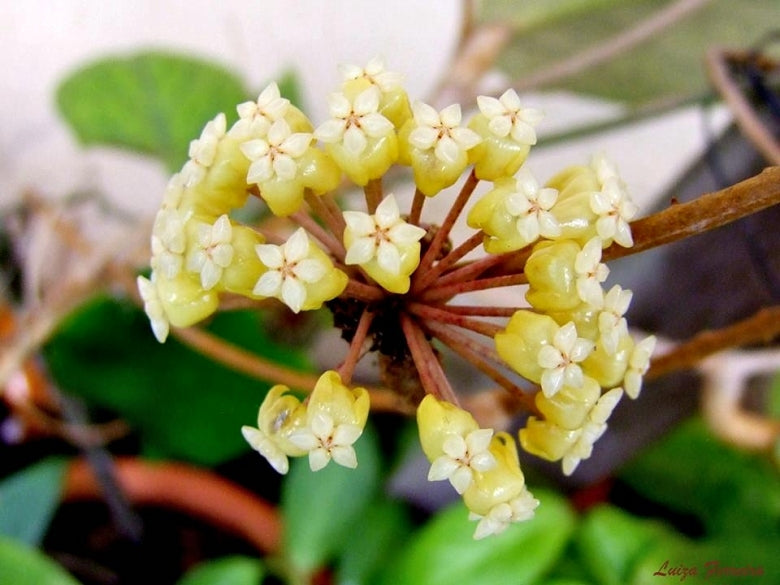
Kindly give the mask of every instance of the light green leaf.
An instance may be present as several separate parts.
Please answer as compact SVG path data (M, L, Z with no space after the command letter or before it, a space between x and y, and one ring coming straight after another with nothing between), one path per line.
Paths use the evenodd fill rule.
M361 521L355 524L343 549L338 565L336 582L340 585L369 585L375 582L374 576L380 568L392 563L411 531L411 526L406 508L399 502L381 497L370 503Z
M735 538L743 534L771 537L780 536L780 476L767 459L759 455L744 452L723 443L710 432L703 421L695 419L683 424L657 444L653 445L621 470L619 477L644 497L663 504L676 511L695 515L703 522L709 536L726 535Z
M445 510L437 515L415 535L393 565L388 566L380 582L384 585L492 585L499 583L511 583L515 585L526 585L536 583L552 568L561 554L574 528L575 520L574 514L565 500L552 492L533 490L540 503L532 520L510 526L504 533L477 541L473 539L475 524L469 521L467 508L460 503Z
M0 537L0 583L11 585L79 585L78 581L52 560L37 550L10 539Z
M307 457L292 460L290 471L282 486L282 508L285 521L284 542L284 553L296 573L309 574L322 567L344 549L356 527L365 521L364 517L368 505L375 497L380 475L380 458L377 436L369 425L355 444L358 462L357 469L348 469L331 462L322 470L315 472L310 471Z
M567 90L635 104L640 104L702 93L711 89L703 65L703 56L714 43L724 47L747 48L753 46L768 29L768 24L777 21L777 0L755 0L739 3L738 9L731 0L711 0L666 26L646 40L626 50L616 50L611 58L581 72L551 84L550 88ZM523 80L538 73L548 72L570 57L577 57L597 46L604 47L608 40L643 23L674 2L653 0L561 0L553 2L519 3L506 0L491 0L488 5L499 4L485 15L513 25L515 34L509 47L501 55L498 66L513 79Z
M249 448L240 431L242 424L256 424L257 410L271 384L256 380L219 364L171 339L160 345L151 334L147 317L134 306L102 297L83 307L68 319L45 348L49 369L60 387L85 399L88 405L114 411L138 429L145 453L152 456L187 460L203 465L210 466L241 454ZM303 350L273 342L266 333L261 316L254 312L231 312L217 315L209 327L212 331L237 345L275 362L299 369L306 369L308 362Z
M263 563L257 559L239 556L231 556L201 563L189 571L178 581L176 585L258 585L262 582L265 573Z
M609 505L602 505L591 510L584 518L575 537L575 544L582 562L599 583L605 585L623 585L628 582L638 561L644 556L650 547L665 539L672 541L679 540L670 529L654 521L634 517L620 509Z
M171 171L176 171L186 159L190 141L198 137L204 124L223 111L229 120L235 118L235 106L250 97L241 80L232 73L219 65L191 57L161 52L141 52L133 55L103 59L81 68L63 81L57 91L57 103L62 114L84 145L98 144L120 146L152 155L161 159Z
M47 529L60 500L63 477L67 461L57 458L49 458L0 481L0 534L32 546L39 545Z

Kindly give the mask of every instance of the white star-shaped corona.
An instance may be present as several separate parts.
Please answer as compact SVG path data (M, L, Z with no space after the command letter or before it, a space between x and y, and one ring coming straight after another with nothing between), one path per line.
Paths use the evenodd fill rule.
M554 395L565 385L575 388L581 387L584 379L582 369L578 364L588 357L595 345L592 341L578 337L576 327L572 321L558 329L553 338L552 343L544 345L539 351L537 359L539 366L544 369L541 378L541 388L546 397L550 397Z
M428 481L437 481L448 479L458 493L463 494L472 483L474 472L485 472L496 466L496 461L489 448L493 433L493 429L479 429L468 433L465 437L455 434L448 437L442 445L443 455L434 460L428 474Z
M469 519L478 521L473 537L476 541L491 535L496 535L505 531L511 523L524 521L532 518L539 503L527 489L523 489L521 493L507 502L498 503L491 508L486 515L482 516L473 512L469 514Z
M222 276L223 270L231 264L234 254L234 249L232 243L232 228L228 215L224 214L211 225L204 222L198 223L196 227L196 240L187 258L187 269L192 272L199 273L201 284L204 290L210 290L218 283Z
M591 193L590 202L591 210L599 216L596 222L596 229L599 236L602 240L613 240L623 247L633 247L633 240L629 223L636 215L638 208L631 200L621 183L616 177L612 177L602 184L602 190Z
M405 222L400 216L400 211L393 193L388 195L378 205L374 215L353 211L344 211L343 215L348 229L353 237L353 241L346 252L345 263L349 265L366 263L375 258L380 267L392 275L398 275L401 269L401 256L404 248L421 240L427 232L422 228Z
M624 387L627 395L632 399L636 399L641 391L643 378L650 365L650 359L655 348L656 342L655 336L649 336L636 344L629 358L629 366L624 377Z
M380 58L376 57L369 61L365 67L347 64L339 66L339 69L346 81L358 79L362 78L377 86L382 92L386 92L394 90L400 87L403 77L400 73L385 70L384 62Z
M574 472L581 461L590 457L595 443L607 430L606 422L623 395L623 390L619 388L614 388L600 397L589 413L588 419L583 426L578 438L562 459L562 468L565 475L570 475Z
M308 452L311 471L317 471L325 467L331 459L340 465L349 468L356 468L358 462L353 445L362 433L362 429L359 425L345 423L335 424L333 418L325 412L318 412L310 417L309 427L294 432L290 437L290 441L299 448Z
M150 279L140 276L137 277L137 284L139 292L144 304L144 310L150 321L151 327L156 339L161 343L165 341L169 333L170 328L170 324L159 296L155 280L157 280L153 271Z
M414 119L416 126L410 133L408 139L410 144L422 151L433 149L437 158L447 164L455 164L461 155L481 142L480 136L472 130L460 125L462 116L460 104L454 104L446 107L438 113L432 106L419 101L412 105Z
M488 120L488 128L495 135L502 138L509 136L516 142L520 144L532 145L536 144L537 138L534 128L543 117L542 111L531 108L523 108L518 95L512 88L502 94L498 99L487 96L477 96L477 103L481 112Z
M281 246L266 244L260 244L256 246L256 251L261 261L268 269L259 279L253 290L254 295L269 297L275 297L282 301L296 313L300 311L306 300L307 293L305 284L315 283L321 279L327 274L329 267L319 259L309 257L311 243L304 229L300 228Z
M230 129L229 134L239 139L246 139L250 137L265 137L272 123L283 118L289 109L290 103L288 99L281 97L279 88L276 83L271 83L260 93L256 101L250 101L237 105L237 111L240 119Z
M346 150L356 156L364 152L368 145L368 138L380 138L394 131L394 127L390 121L378 112L381 95L380 89L376 86L371 86L356 96L353 103L342 93L334 93L329 96L329 111L332 118L315 129L314 136L319 140L326 143L342 143Z
M257 138L243 143L240 148L243 153L252 163L248 170L247 179L248 183L260 184L276 177L280 180L287 181L294 179L298 171L297 159L305 153L312 141L312 133L292 133L290 126L284 119L279 119L269 126L266 138Z
M623 289L620 285L615 285L605 294L603 306L598 317L598 325L600 336L600 341L609 355L613 355L617 349L620 338L628 334L627 322L624 316L628 309L633 295L632 291Z
M199 138L191 141L189 148L189 155L190 159L184 166L182 170L186 186L193 186L201 182L210 166L214 163L219 143L226 133L226 118L224 113L220 113L212 120L206 124Z
M575 258L576 286L579 298L583 301L595 307L602 307L604 294L601 285L606 279L609 273L609 268L601 262L602 250L602 241L598 236L589 240Z
M507 212L517 218L516 223L517 230L526 242L530 243L535 241L541 236L548 238L553 238L559 236L561 232L560 226L556 218L549 211L556 202L558 195L558 190L551 188L540 188L538 183L531 173L525 169L521 169L516 176L517 191L508 195L504 202Z
M152 231L151 241L152 257L151 263L153 268L159 271L165 278L172 279L176 277L182 269L187 241L184 227L191 215L172 208L161 208L156 215Z

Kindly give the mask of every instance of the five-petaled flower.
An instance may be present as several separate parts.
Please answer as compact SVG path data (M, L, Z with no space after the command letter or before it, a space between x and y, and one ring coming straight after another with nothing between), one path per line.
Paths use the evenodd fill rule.
M194 223L195 233L195 239L194 244L187 258L187 269L192 272L199 273L201 284L204 290L208 290L216 286L222 276L223 270L229 266L234 256L234 250L232 244L232 228L228 215L222 215L211 225L204 222Z
M541 377L541 388L546 396L551 396L558 392L564 385L575 387L581 386L583 382L583 374L579 362L583 361L594 348L594 343L590 340L578 337L576 326L572 321L563 326L555 333L551 343L542 346L538 354L538 365L545 370Z
M478 429L468 433L465 437L457 434L449 435L442 445L443 454L433 461L428 474L428 480L433 481L448 479L458 493L463 494L473 481L473 472L484 472L496 465L496 461L489 448L493 434L493 429Z
M539 110L531 108L523 108L519 97L514 89L509 89L498 98L483 96L477 97L477 104L481 112L488 120L488 127L492 133L499 137L511 136L514 141L521 144L533 145L537 142L536 132L534 126L542 119L542 114Z

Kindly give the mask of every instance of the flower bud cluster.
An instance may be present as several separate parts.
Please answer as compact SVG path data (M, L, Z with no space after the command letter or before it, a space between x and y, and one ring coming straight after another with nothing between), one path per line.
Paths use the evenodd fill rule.
M285 475L289 468L288 458L307 455L312 472L323 468L332 460L345 467L353 468L357 467L357 458L353 445L363 432L369 411L369 396L367 391L360 387L351 389L344 385L338 373L334 371L326 371L320 378L312 391L303 403L290 392L288 388L280 384L271 388L259 409L256 427L242 426L242 433L249 444L269 461L277 472Z
M471 519L479 521L473 537L477 539L502 532L513 522L519 522L531 518L538 503L527 489L520 466L516 445L512 437L504 432L494 433L493 429L481 429L471 414L452 404L427 395L421 402L417 410L417 419L422 450L432 464L428 474L429 481L448 480L463 499L470 512Z
M633 294L616 284L605 293L603 285L609 274L607 266L601 262L602 249L614 242L627 247L633 244L628 221L636 211L611 165L601 158L595 158L590 166L572 167L553 178L545 188L557 192L557 200L546 209L557 228L534 245L523 270L529 283L525 296L531 308L518 310L504 329L494 336L497 352L518 374L542 387L534 399L541 417L531 416L519 434L521 445L526 451L552 461L562 460L564 474L572 474L580 461L590 457L594 443L607 429L606 421L624 393L636 399L640 392L642 375L646 372L655 342L652 336L636 343L630 335L625 317Z
M538 503L526 488L513 436L480 427L472 416L459 407L430 341L435 336L514 394L522 390L497 368L510 369L541 388L527 404L532 415L519 434L519 445L532 454L561 463L568 475L591 453L621 395L638 396L655 342L653 337L637 342L630 336L625 317L633 293L617 285L604 289L609 270L601 260L603 248L634 245L629 223L638 213L614 167L602 157L564 170L542 185L523 165L536 138L540 111L523 107L513 89L496 98L479 96L476 112L465 121L458 103L438 110L420 101L410 101L398 76L375 58L364 67L343 66L343 83L328 99L329 119L316 126L271 83L256 100L238 105L238 120L228 129L224 114L218 115L191 144L187 163L170 181L151 233L151 276L138 278L138 287L156 338L164 342L171 327L191 326L217 311L222 294L240 295L252 301L276 298L294 312L315 310L327 304L350 347L340 370L325 372L303 402L283 386L273 386L259 410L257 427L243 426L244 438L282 474L288 470L288 457L308 456L312 470L322 469L331 459L348 468L357 464L353 443L363 431L370 406L366 389L348 387L356 363L366 351L378 351L391 389L416 405L422 448L431 463L430 481L448 480L477 520L476 539L531 517ZM449 302L461 293L528 282L525 300L507 313L492 307L465 307ZM263 201L271 213L299 226L282 235L239 224L232 216L252 195ZM382 191L382 178L395 164L410 167L416 187L409 215L403 214L395 195ZM465 176L455 204L438 227L420 223L423 203ZM478 233L456 247L449 247L448 234L480 181L491 182L468 211L467 224ZM365 209L341 210L333 194L345 178L365 191ZM512 256L505 269L490 260L460 261L481 244L487 253ZM486 336L485 348L456 330L463 327ZM513 313L505 327L475 319Z

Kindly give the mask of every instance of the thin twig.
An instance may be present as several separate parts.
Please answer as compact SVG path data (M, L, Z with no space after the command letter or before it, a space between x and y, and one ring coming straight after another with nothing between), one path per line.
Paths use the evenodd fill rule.
M290 218L303 228L329 250L334 257L342 262L345 257L346 252L343 244L330 232L317 223L307 210L302 208L290 215Z
M760 120L740 89L730 75L727 63L730 54L719 48L714 48L707 51L705 59L705 67L711 82L729 106L730 112L734 115L736 123L744 135L763 155L769 162L775 165L780 165L780 146L766 125Z
M416 188L413 198L411 209L407 221L412 224L419 225L424 204L427 198L423 192Z
M780 305L762 309L750 317L728 326L720 329L701 332L689 340L676 346L667 353L653 359L644 379L650 380L674 371L689 369L708 356L726 349L759 343L768 343L780 334Z
M382 183L381 178L369 180L367 184L364 187L364 192L368 214L374 214L383 197Z

